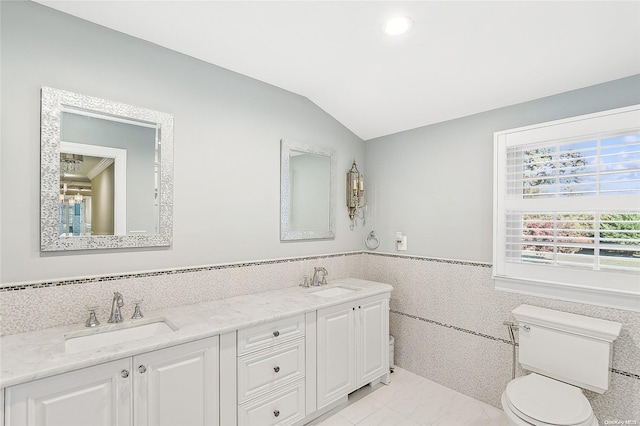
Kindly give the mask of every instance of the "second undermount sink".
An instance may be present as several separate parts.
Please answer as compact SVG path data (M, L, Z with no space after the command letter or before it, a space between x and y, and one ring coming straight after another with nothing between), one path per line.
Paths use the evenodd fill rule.
M92 329L83 330L65 335L65 353L73 353L98 349L104 347L133 341L173 332L178 328L163 318L151 318L153 319L138 320L121 324L107 325Z
M310 293L317 296L326 297L331 297L338 296L354 292L360 289L350 287L340 286L336 286L334 287L326 288L321 290L317 290Z

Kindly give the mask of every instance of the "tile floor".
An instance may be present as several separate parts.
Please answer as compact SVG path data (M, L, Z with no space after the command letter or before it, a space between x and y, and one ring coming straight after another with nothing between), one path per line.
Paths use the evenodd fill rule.
M413 426L426 425L449 426L481 425L494 426L507 426L506 416L501 410L445 387L420 376L396 367L389 385L366 386L350 395L348 406L334 414L329 413L312 424L320 426L371 426L375 425L386 426Z

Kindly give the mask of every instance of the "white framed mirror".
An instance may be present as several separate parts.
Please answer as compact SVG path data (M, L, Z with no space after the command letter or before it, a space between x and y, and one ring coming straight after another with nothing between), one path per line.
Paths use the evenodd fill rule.
M172 239L173 161L173 116L166 113L43 86L41 101L41 251L55 251L170 246Z
M281 143L281 241L295 240L326 239L335 238L335 226L336 156L334 150L283 139Z

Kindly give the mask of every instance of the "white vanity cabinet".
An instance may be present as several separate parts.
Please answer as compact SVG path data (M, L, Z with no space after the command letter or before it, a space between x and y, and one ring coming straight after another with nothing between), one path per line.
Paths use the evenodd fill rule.
M317 326L317 408L320 409L337 399L356 389L356 371L355 367L356 359L355 347L356 343L356 312L357 302L350 302L318 310L316 322Z
M228 309L229 317L187 315L171 310L162 313L170 322L175 314L183 326L175 333L163 334L148 340L115 346L107 345L95 352L65 353L64 337L59 328L39 330L23 335L1 337L3 370L0 393L0 426L247 426L301 426L344 404L349 393L369 383L388 382L389 285L350 278L342 286L353 287L348 293L325 293L324 297L314 294L317 289L290 288L260 294L261 303L255 305L255 295L230 300L209 302L202 307L215 312ZM55 370L61 374L44 377ZM174 344L154 351L160 345Z
M132 409L131 404L131 371L132 360L129 358L115 361L21 384L6 389L5 412L6 426L84 426L88 425L113 426L127 426L131 424Z
M305 345L305 314L270 322L237 331L237 421L238 425L284 426L299 422L306 416L305 401L305 374L306 370Z
M388 308L389 294L388 293L317 310L317 408L320 409L353 391L388 374Z
M85 426L90 425L121 426L202 425L218 425L218 336L188 343L41 379L7 388L5 404L6 426Z
M389 294L376 296L358 301L356 321L356 388L366 385L385 375L384 381L388 381L389 367Z
M218 336L217 336L143 354L133 357L133 408L136 426L172 426L176 425L187 426L217 426L219 422L219 346Z

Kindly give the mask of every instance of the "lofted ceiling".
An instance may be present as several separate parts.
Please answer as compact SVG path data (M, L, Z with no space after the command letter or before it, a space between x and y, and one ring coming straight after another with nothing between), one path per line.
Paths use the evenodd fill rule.
M59 1L37 0L42 4L305 96L365 140L621 78L640 73L640 1L234 1L107 1L103 0ZM396 15L408 15L414 22L411 32L397 37L386 36L381 30L384 20Z

